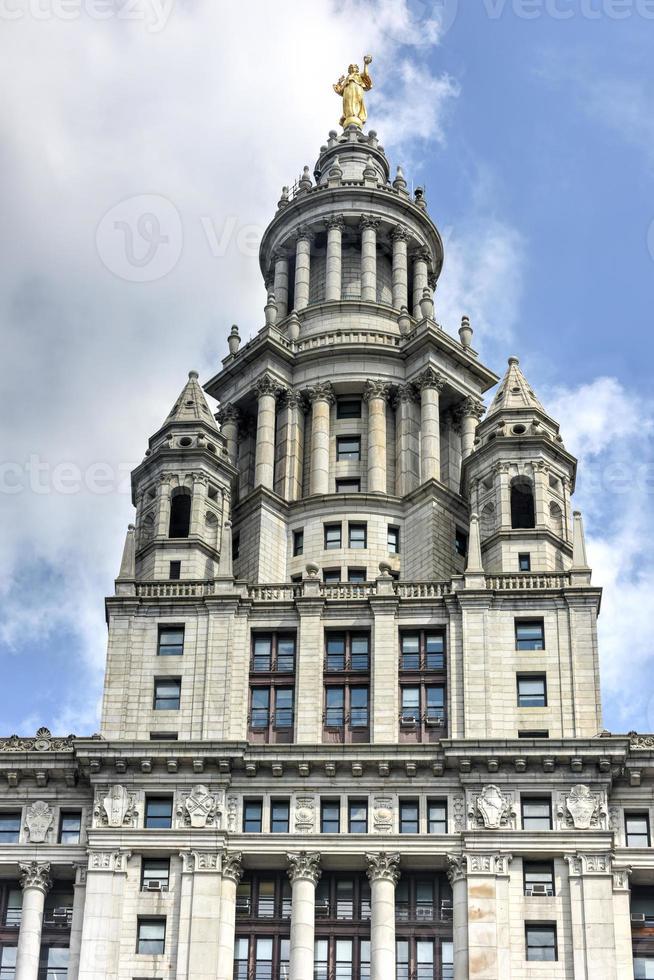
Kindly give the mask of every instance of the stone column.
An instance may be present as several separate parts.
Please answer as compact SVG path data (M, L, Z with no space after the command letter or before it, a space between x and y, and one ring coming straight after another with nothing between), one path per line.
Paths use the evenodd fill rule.
M280 432L280 440L282 444L283 452L282 480L281 495L285 500L292 501L300 499L302 495L302 471L304 420L304 398L298 390L289 389L284 392L283 399L283 422Z
M377 230L382 219L369 215L363 215L360 224L362 236L361 243L361 300L371 302L376 302L377 296Z
M387 487L386 472L387 468L386 453L387 449L386 430L386 404L390 388L385 383L378 381L367 381L364 392L364 399L368 405L368 452L367 491L373 493L386 493Z
M496 479L499 484L499 511L500 525L502 529L507 529L511 528L511 507L509 477L509 464L505 462L497 462L495 466Z
M343 215L333 215L327 221L326 283L325 298L327 302L340 300L342 295L342 233L344 225Z
M107 980L117 980L119 973L120 945L124 916L124 889L128 862L131 855L129 851L93 851L89 852L89 859L80 957L79 980L96 980L100 976Z
M296 257L294 303L294 308L298 311L305 308L309 302L310 278L310 254L312 237L307 227L301 227L298 231L298 236L296 242Z
M281 320L287 316L288 312L289 261L286 253L279 251L274 254L274 280L273 289L277 306L277 310L278 320Z
M196 474L193 474L193 484L191 506L191 510L190 531L191 535L200 535L203 529L206 506L208 487L208 477L204 474Z
M290 965L289 976L290 980L313 980L314 974L315 899L315 889L321 875L319 853L302 851L297 853L291 853L287 855L289 865L288 872L292 887L290 952Z
M465 855L447 855L448 868L447 873L453 892L453 934L454 956L454 980L468 980L469 975L468 962L468 907L466 874L467 870L467 860Z
M79 973L82 934L86 896L87 864L75 864L75 874L73 908L69 946L69 960L67 976L68 980L77 980Z
M218 961L217 980L232 980L234 967L236 896L237 886L241 879L243 872L240 852L224 854L222 860L222 882L220 900L220 910L218 924Z
M399 866L400 854L380 852L366 854L368 876L371 886L371 980L395 980L396 957L395 950L395 887L400 876Z
M429 366L418 378L416 384L421 393L421 484L430 479L440 480L440 423L439 400L444 383L440 375Z
M534 463L533 469L534 471L534 494L535 520L536 526L547 526L549 522L549 514L547 506L549 474L550 467L544 460L539 460Z
M230 461L235 465L237 460L238 440L238 430L240 414L239 410L231 404L226 404L220 408L218 415L218 421L221 427L221 431L225 438L227 443L227 450Z
M414 253L413 274L413 315L416 320L423 319L420 303L423 296L423 291L428 285L429 278L428 273L429 251L425 248L421 248Z
M392 302L395 309L399 310L403 307L408 307L408 276L407 253L407 244L409 236L408 230L402 226L397 226L392 235L393 246L392 269Z
M419 450L418 427L416 416L416 405L418 398L415 387L411 384L404 384L397 387L395 395L396 417L396 444L397 448L396 471L396 492L398 496L405 496L417 488L419 481Z
M276 394L279 387L270 375L265 374L257 382L254 389L258 402L255 459L255 487L260 485L272 489L274 477L275 432L276 422Z
M156 533L157 537L167 537L169 531L171 500L171 487L170 482L171 478L170 474L161 474L159 485L158 514Z
M45 898L52 885L50 878L50 863L40 864L34 861L27 863L19 863L20 881L23 892L22 914L18 938L15 976L16 980L38 980L42 928Z
M329 494L330 428L330 408L335 402L333 388L330 382L316 384L306 392L312 404L311 426L310 495L316 495Z
M470 397L464 400L461 407L462 458L465 459L470 455L474 448L474 442L478 423L485 411L483 404Z

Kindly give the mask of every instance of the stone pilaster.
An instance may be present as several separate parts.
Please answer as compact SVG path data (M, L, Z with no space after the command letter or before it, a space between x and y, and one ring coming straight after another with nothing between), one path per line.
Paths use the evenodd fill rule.
M296 260L295 277L294 306L296 310L303 310L309 303L310 283L311 245L312 236L306 228L302 227L298 231L296 243Z
M404 496L412 492L419 485L420 452L419 447L417 409L418 396L413 384L403 384L396 389L394 397L396 413L396 445L397 449L396 468L396 492L398 496Z
M157 525L156 532L157 537L167 537L169 529L171 502L171 478L170 474L165 473L160 476L158 499Z
M204 518L206 511L206 507L208 488L208 477L202 473L195 473L193 476L193 481L191 507L190 531L191 535L201 536L204 526Z
M377 232L381 219L371 215L364 215L361 219L361 297L363 301L376 302L377 294Z
M444 383L440 375L429 366L417 379L416 384L421 394L421 484L430 479L440 480L440 413L439 406L440 396Z
M87 863L75 864L75 873L73 907L70 938L69 943L69 958L67 980L78 980L79 973L84 914L86 897Z
M535 515L535 522L537 526L547 526L549 517L547 505L550 466L544 461L540 460L534 463L534 493Z
M474 448L474 442L479 421L483 415L485 410L483 404L472 398L466 398L462 404L461 409L461 436L462 458L465 459L470 455Z
M222 881L220 895L220 909L218 923L218 959L217 980L232 980L234 964L236 899L237 886L241 879L243 872L240 852L223 854L221 867Z
M327 221L326 285L325 298L327 302L340 300L342 293L342 235L344 224L343 215L333 215Z
M426 248L420 248L413 254L413 292L412 297L413 311L413 315L416 320L422 320L421 302L424 290L428 285L428 273L429 253Z
M408 307L408 274L407 245L409 237L408 229L400 225L395 228L392 235L393 248L392 267L392 302L395 309L399 310L403 307Z
M395 980L395 888L400 876L399 864L400 858L399 853L366 853L367 873L371 887L371 977L375 980Z
M368 463L367 486L368 492L375 493L387 493L386 464L386 452L387 448L386 431L386 405L390 390L387 384L377 381L367 381L364 392L364 399L368 405Z
M224 404L221 408L218 414L218 421L221 427L222 433L226 439L228 455L231 462L236 465L238 449L238 430L240 415L239 411L234 405Z
M182 884L180 900L179 929L177 966L177 980L192 976L196 980L215 980L219 969L220 935L215 924L221 922L223 880L220 873L220 855L218 851L191 850L180 853L182 861Z
M468 923L467 872L467 857L462 854L449 854L447 858L447 874L453 891L453 934L454 956L454 980L468 980L469 975L468 960Z
M572 928L571 944L573 953L574 980L599 977L603 980L623 980L629 973L618 972L616 958L615 914L613 896L614 879L612 863L612 856L609 852L597 853L576 852L565 856L569 871L570 913Z
M100 976L108 978L118 978L120 971L121 936L124 917L124 890L128 863L131 853L127 851L99 851L91 850L89 855L79 974L80 980L96 980Z
M286 390L282 396L282 406L283 419L280 437L283 449L282 466L282 478L281 495L287 500L292 501L300 499L302 495L302 475L303 461L305 405L304 398L301 393L295 390Z
M321 875L319 853L302 851L288 854L288 873L292 888L290 956L290 980L313 980L314 972L315 902L315 889Z
M15 976L16 980L38 980L42 928L45 898L51 887L50 872L50 864L33 861L28 863L19 863L20 881L23 892L22 914L18 938Z
M306 392L311 404L311 452L310 495L323 495L329 493L330 457L330 410L335 401L333 388L330 382L325 382L312 387Z

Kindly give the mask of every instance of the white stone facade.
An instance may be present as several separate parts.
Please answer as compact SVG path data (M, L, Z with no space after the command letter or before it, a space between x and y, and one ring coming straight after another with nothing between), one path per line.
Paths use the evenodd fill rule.
M433 293L443 262L442 242L419 189L412 197L400 172L393 182L378 136L351 129L322 146L312 181L307 170L292 196L285 191L261 245L261 268L268 291L264 326L243 348L235 327L221 369L204 387L221 403L216 425L194 371L133 476L134 511L114 595L106 600L109 638L101 733L92 737L13 736L0 741L0 979L135 980L500 980L626 980L654 975L654 853L652 846L654 737L602 731L597 642L600 590L591 583L580 516L571 510L577 464L513 358L484 420L483 398L499 378L478 361L466 317L455 340L435 320Z

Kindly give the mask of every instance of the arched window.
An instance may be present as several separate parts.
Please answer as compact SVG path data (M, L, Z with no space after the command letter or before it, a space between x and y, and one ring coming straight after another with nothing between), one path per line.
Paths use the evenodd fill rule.
M482 532L485 536L489 535L494 531L496 521L494 503L490 502L483 507L480 517L480 521Z
M190 492L185 488L177 488L173 491L171 502L169 533L169 538L188 538L190 527L191 499Z
M550 525L553 531L559 536L563 536L563 513L562 509L558 503L554 501L552 501L549 508L550 514Z
M535 528L535 513L533 487L531 481L525 477L515 477L511 482L511 524L513 529Z

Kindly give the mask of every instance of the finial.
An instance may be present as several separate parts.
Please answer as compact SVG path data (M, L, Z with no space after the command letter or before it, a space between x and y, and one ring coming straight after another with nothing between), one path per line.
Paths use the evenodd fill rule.
M367 179L377 180L378 174L376 169L374 163L372 156L368 156L363 172L364 180Z
M296 343L299 338L301 325L297 311L293 310L288 318L287 327L287 334L288 338L292 343Z
M267 295L267 302L264 308L266 326L274 326L277 320L277 311L278 309L274 291L270 290Z
M366 122L367 116L364 93L372 88L372 80L367 67L373 62L371 55L364 55L364 72L360 72L359 66L353 63L349 65L347 75L342 75L337 83L333 85L333 89L342 99L342 113L340 124L344 130L354 127L360 130Z
M520 362L518 357L516 356L511 356L508 358L508 362L509 366L515 365L518 366Z
M473 331L471 326L469 317L464 315L461 321L461 325L459 329L459 335L461 344L465 349L471 346Z
M434 313L434 306L432 292L430 288L427 285L423 290L422 296L420 302L420 307L423 318L428 319L433 319Z
M299 189L302 191L308 191L312 189L312 183L309 168L306 164L303 169L303 174L299 181Z
M285 207L289 204L289 190L288 186L283 186L280 199L278 202L278 209L281 209Z
M393 187L398 191L402 192L406 191L407 186L407 182L404 176L402 167L398 165L397 170L396 176L393 182Z
M237 354L241 341L238 326L236 324L232 325L230 334L228 340L229 353L233 356Z
M194 370L191 370L188 372L188 376L190 380L196 380L200 377L199 376L198 372Z
M427 208L424 190L422 187L416 187L414 193L414 203L421 209L426 211L426 207Z
M401 336L406 336L410 332L411 326L411 320L407 306L402 306L400 312L398 319L398 324Z

